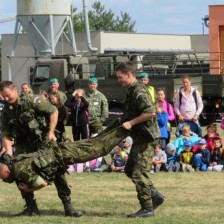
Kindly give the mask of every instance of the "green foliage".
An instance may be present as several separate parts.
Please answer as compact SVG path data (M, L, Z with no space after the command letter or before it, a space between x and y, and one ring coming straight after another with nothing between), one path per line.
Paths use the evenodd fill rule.
M134 28L135 28L135 21L132 21L131 17L130 16L127 12L122 12L121 11L120 16L114 14L111 9L107 10L106 9L104 5L102 5L100 1L95 1L92 6L92 10L89 10L88 14L89 20L89 26L91 31L98 31L102 30L107 31L128 32L136 32ZM73 10L73 15L74 30L77 31L85 31L85 22L83 12L78 13L76 8L74 9Z

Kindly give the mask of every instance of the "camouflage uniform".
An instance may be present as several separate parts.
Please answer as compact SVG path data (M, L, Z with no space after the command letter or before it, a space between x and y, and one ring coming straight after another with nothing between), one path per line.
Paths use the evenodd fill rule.
M22 153L26 153L35 152L41 149L45 145L49 144L48 136L49 130L49 119L50 115L56 111L57 109L47 101L36 95L30 94L20 94L17 105L11 105L6 103L2 111L1 122L2 120L2 137L6 137L15 141L16 148L15 155L18 155ZM70 196L71 192L64 175L64 171L59 170L56 175L54 182L57 189L59 198L63 201L64 198ZM34 198L33 192L26 192L20 191L25 201L30 200Z
M150 160L156 144L158 144L158 140L150 142L139 133L135 132L137 133L130 134L133 139L133 143L131 151L129 155L128 160L125 167L125 172L128 177L132 179L132 180L136 186L137 196L142 208L152 207L151 195L154 188L152 182L149 177L150 164ZM124 112L125 120L128 121L138 116L143 113L150 113L155 112L155 108L152 102L152 100L147 88L145 85L141 84L136 81L128 91L127 98L125 102L125 108ZM155 118L144 123L149 128L155 133L155 137L158 138L160 134L159 131L156 118Z
M75 163L85 162L109 154L111 150L114 146L118 144L126 137L130 134L128 131L120 127L112 130L106 133L95 138L82 140L74 142L68 143L61 143L57 144L50 141L48 145L43 146L39 151L33 153L25 154L21 154L15 157L11 160L7 160L6 155L3 155L3 160L10 168L12 177L10 177L8 182L14 181L27 183L31 187L35 182L39 176L46 180L50 182L54 181L56 173L60 170L64 170L66 165L71 165Z
M108 117L109 112L108 111L108 102L104 94L97 90L96 89L93 93L89 92L87 94L87 99L89 103L88 112L89 110L89 118L90 130L90 134L94 134L98 133L103 130L103 124L106 120Z

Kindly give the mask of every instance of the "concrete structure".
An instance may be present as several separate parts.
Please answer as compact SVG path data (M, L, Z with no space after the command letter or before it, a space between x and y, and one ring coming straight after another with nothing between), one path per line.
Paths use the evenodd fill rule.
M66 28L68 33L70 34L70 39L72 40L73 50L76 51L76 47L75 43L73 27L72 21L71 10L72 0L53 0L28 0L17 0L17 17L15 29L15 39L14 46L16 47L17 36L19 32L20 24L23 28L23 31L27 33L31 42L35 49L37 55L55 54L55 47L60 37ZM11 55L14 56L14 47Z

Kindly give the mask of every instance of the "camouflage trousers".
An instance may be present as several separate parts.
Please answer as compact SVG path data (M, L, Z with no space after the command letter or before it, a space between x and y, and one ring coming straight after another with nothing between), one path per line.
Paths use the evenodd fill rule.
M130 178L131 178L136 187L137 195L137 197L142 208L146 208L152 206L151 194L155 189L151 180L150 179L149 172L151 164L151 161L155 146L158 144L158 140L155 140L155 141L151 143L147 143L144 138L140 137L135 138L134 136L133 143L125 168L125 174Z
M109 154L113 148L115 146L118 144L129 135L130 135L130 132L120 127L114 129L99 135L97 137L68 143L60 143L59 146L62 152L63 160L66 165L71 165L75 163L80 163L89 161L95 159L99 157L105 156Z
M100 119L96 119L94 122L90 122L89 126L90 136L94 135L95 134L99 134L102 130L103 132L103 124Z

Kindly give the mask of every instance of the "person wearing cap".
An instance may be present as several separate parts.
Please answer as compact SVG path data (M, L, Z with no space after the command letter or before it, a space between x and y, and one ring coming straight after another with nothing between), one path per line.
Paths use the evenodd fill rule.
M146 85L148 88L148 90L152 98L152 102L155 103L156 99L156 93L154 87L149 85L150 81L149 77L149 73L144 72L140 72L138 75L138 78L141 83Z
M57 78L52 78L51 80L50 78L49 85L50 83L48 94L50 95L52 93L57 93L59 95L61 103L64 104L67 99L67 97L65 93L59 90L59 82Z
M166 153L167 157L166 168L168 172L178 172L180 168L180 164L179 162L180 158L178 154L176 152L176 148L173 143L168 143L166 147Z
M193 161L193 157L194 153L192 151L192 142L188 140L184 142L184 150L185 151L181 152L180 157L180 163L182 167L182 171L185 172L194 172L194 168L192 167Z
M210 161L210 152L206 147L207 142L206 141L205 139L200 139L198 143L198 148L195 153L193 160L193 164L196 170L197 171L201 170L202 171L206 171L209 165Z
M209 166L207 170L208 171L212 171L221 172L223 170L224 162L224 150L222 148L222 140L221 138L217 136L212 139L213 147L214 148L212 152L211 150L211 157Z
M111 158L112 159L111 166L111 171L114 172L124 172L125 165L127 161L128 157L128 155L124 150L124 144L122 143L120 143L114 147Z
M95 136L100 133L103 129L103 125L106 120L109 116L108 100L107 99L104 94L97 90L98 86L98 81L96 77L90 77L88 81L88 91L86 92L87 100L89 103L88 112L89 110L89 120L90 136Z

